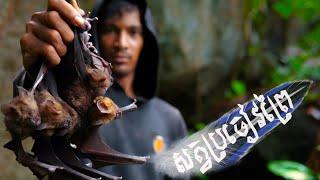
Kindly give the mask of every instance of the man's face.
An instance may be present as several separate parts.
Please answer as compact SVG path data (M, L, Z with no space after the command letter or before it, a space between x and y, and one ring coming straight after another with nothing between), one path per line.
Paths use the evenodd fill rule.
M130 12L125 12L120 16L116 16L105 20L103 26L101 30L100 39L100 44L102 52L103 57L112 64L112 69L115 76L121 77L126 76L134 72L144 43L143 39L142 30L142 26L140 20L139 11L135 10Z

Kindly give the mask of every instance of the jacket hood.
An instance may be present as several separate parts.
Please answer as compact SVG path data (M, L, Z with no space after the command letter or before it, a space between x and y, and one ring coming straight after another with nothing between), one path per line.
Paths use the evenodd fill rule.
M142 23L143 29L144 45L139 58L135 73L134 88L138 96L144 99L150 99L155 96L157 88L158 75L159 53L155 30L151 13L149 9L145 0L124 0L136 5L140 12L140 18ZM99 45L98 24L97 21L93 22L91 31L92 37L92 41L99 52L100 50ZM112 0L97 0L95 6L91 15L93 17L98 17L100 20L99 12L104 10L101 8L104 7L105 3L108 3Z

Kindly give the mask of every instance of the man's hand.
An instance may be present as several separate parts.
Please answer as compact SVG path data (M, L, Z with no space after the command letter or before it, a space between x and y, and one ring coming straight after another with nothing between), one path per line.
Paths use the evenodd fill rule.
M84 12L77 5L74 1L70 4L64 0L48 0L48 4L47 11L37 12L32 15L31 20L26 23L26 33L21 37L20 42L23 58L23 64L26 69L30 68L39 58L39 57L43 57L48 67L51 67L59 64L62 56L66 55L67 49L67 44L73 41L74 37L74 34L69 25L73 25L81 28L85 28L85 21L81 16Z

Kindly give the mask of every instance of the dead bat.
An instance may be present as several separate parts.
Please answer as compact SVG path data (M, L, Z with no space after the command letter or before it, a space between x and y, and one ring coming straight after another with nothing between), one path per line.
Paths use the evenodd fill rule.
M95 90L94 94L97 96L103 96L108 88L110 87L112 83L112 79L110 75L106 74L105 72L101 70L96 68L92 68L88 66L87 65L86 70L89 79L89 83L91 87L95 89Z
M71 135L77 130L78 130L80 123L79 125L80 118L77 112L68 104L59 97L56 97L57 100L69 114L71 118L71 123L69 127L65 129L60 130L59 135L64 135L68 133L70 135Z
M63 129L65 129L64 133L65 133L69 132L66 130L73 131L79 120L77 113L66 103L63 102L60 98L52 96L49 92L49 91L44 89L40 91L36 91L35 96L36 101L38 105L40 114L41 116L41 123L37 129L37 130L41 130L44 135L48 136L52 136L55 132L56 131Z
M96 50L89 41L89 35L87 32L79 31L76 28L74 31L75 37L72 50L65 57L66 59L61 61L60 65L56 68L54 72L57 82L59 95L78 112L81 118L81 123L82 128L73 135L70 140L77 147L74 151L91 160L95 167L116 164L142 164L146 162L148 158L123 154L114 150L105 143L101 138L99 132L99 128L102 124L106 124L119 117L125 112L130 111L136 108L135 102L127 106L120 108L110 99L102 96L112 83L111 70L110 64L96 54ZM70 153L70 149L61 149L63 145L61 141L56 141L53 145L53 147L56 151L60 149L59 154L59 158L67 164L75 164L79 165L79 161L77 160L77 156L73 156L73 161L66 154ZM88 172L83 168L78 168L82 172ZM68 77L66 77L66 73L68 73Z
M92 104L94 99L98 96L104 95L106 91L112 84L111 67L105 60L98 56L97 51L90 41L89 43L90 35L88 32L89 29L85 30L74 28L74 35L75 33L74 43L70 44L68 48L68 52L59 65L53 69L53 73L55 77L57 84L59 95L67 103L79 113L81 119L85 121L89 109ZM84 17L89 21L94 20ZM87 27L90 28L90 23Z
M97 89L102 88L107 89L112 83L110 64L97 55L95 49L88 41L88 35L86 32L82 33L75 31L75 40L73 44L75 50L69 59L67 54L65 61L63 60L61 65L55 73L59 89L59 93L63 99L75 109L81 115L82 121L85 121L86 128L82 129L81 133L76 133L70 141L77 145L77 151L85 157L91 158L95 166L115 164L142 164L146 162L147 158L134 156L123 154L114 150L105 143L101 138L98 130L101 125L107 123L120 116L124 112L132 110L136 108L134 103L126 107L120 108L107 97L102 97L103 93L97 93ZM67 72L71 75L66 79L64 72ZM62 157L60 158L64 159L67 157Z
M90 67L89 65L85 65L86 69L85 70L84 77L75 79L67 85L61 85L66 89L60 91L61 96L83 117L85 117L92 103L97 96L101 96L105 94L106 90L111 86L112 80L111 75L99 69ZM83 81L84 79L88 82ZM81 69L80 67L76 69Z
M110 98L102 96L99 96L95 98L94 103L91 108L89 113L91 121L91 125L95 126L98 125L106 124L110 122L116 118L119 111L119 109L118 107Z
M136 101L135 101L131 104L127 106L120 108L109 98L104 96L99 96L95 98L94 103L91 108L89 114L89 115L91 119L91 125L94 126L99 125L106 124L117 118L121 116L121 114L127 111L132 111L134 110L138 107L135 105Z
M102 88L106 89L112 84L111 69L110 64L96 54L96 50L89 41L89 34L85 31L80 31L75 28L74 31L75 37L74 42L70 48L74 50L69 51L60 64L56 67L54 72L58 87L59 95L78 112L81 118L81 124L84 128L73 136L71 141L78 145L78 150L86 156L91 157L96 160L99 159L99 162L106 165L111 164L120 164L145 163L147 158L127 155L117 152L108 146L100 137L98 129L100 125L107 123L120 116L123 111L129 111L136 108L132 105L121 108L119 108L107 98L98 97L105 93L97 93L97 89Z
M12 140L4 145L4 147L13 151L16 156L16 160L25 166L30 168L38 178L45 176L47 174L54 173L58 169L64 169L60 166L51 165L41 162L37 160L30 154L26 153L22 145L22 140L27 137L32 135L41 122L39 110L35 99L32 91L28 91L21 87L18 87L19 91L19 95L10 102L1 106L1 110L5 117L5 124L12 137Z
M31 135L31 134L35 129L41 122L39 110L33 94L33 93L30 92L21 87L19 87L19 96L15 97L13 100L8 103L1 106L1 110L5 117L4 121L8 131L10 132L13 138L20 137L18 138L23 139Z
M32 106L28 105L27 108L36 109L37 116L31 113L26 113L29 117L20 116L30 121L20 121L12 124L20 127L11 127L6 124L9 130L12 129L13 133L19 134L27 136L31 134L35 141L32 151L35 157L30 156L24 151L20 141L15 141L16 138L5 146L14 151L20 162L31 169L39 178L43 176L44 172L49 174L49 178L58 179L91 179L95 178L108 179L119 179L119 177L112 176L98 171L92 167L88 167L84 164L79 156L89 158L93 163L95 167L116 164L141 164L146 162L147 157L141 157L123 154L114 150L105 143L101 138L98 130L101 125L108 123L121 116L122 113L132 110L136 108L135 102L127 106L120 108L110 99L103 96L112 83L111 69L111 65L99 56L96 49L89 40L91 35L88 32L90 25L87 21L88 29L84 30L73 27L75 37L73 43L68 45L68 51L59 65L47 71L45 64L42 65L33 87L28 95L33 97L33 92L36 92L36 100L33 98ZM3 108L7 114L7 121L16 122L16 116L13 117L11 108ZM23 129L30 126L21 127L19 123L30 122L34 123L26 133ZM41 85L40 91L35 89L41 81ZM23 106L18 106L15 111L20 108L25 109ZM49 171L53 167L58 167L53 171ZM24 104L32 102L28 99ZM88 21L93 20L86 17L84 17ZM46 81L42 82L44 76ZM71 147L71 145L76 145L76 147Z

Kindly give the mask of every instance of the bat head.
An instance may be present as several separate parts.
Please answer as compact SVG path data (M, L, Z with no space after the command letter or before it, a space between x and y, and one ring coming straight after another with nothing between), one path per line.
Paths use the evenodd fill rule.
M61 124L70 124L71 119L70 115L67 111L57 99L53 96L46 90L43 90L39 92L36 92L36 101L38 102L39 108L40 113L43 120L43 123L51 123L52 125L51 129L52 128L58 127L60 123Z
M107 89L112 84L112 80L111 76L107 73L99 69L87 67L86 69L88 77L89 77L89 83L91 87L96 88L102 88Z
M23 88L19 86L19 96L15 97L13 100L8 103L1 106L1 110L2 112L5 116L5 123L10 126L11 125L18 124L22 127L34 127L38 126L41 122L41 120L37 104L34 98L34 95Z

